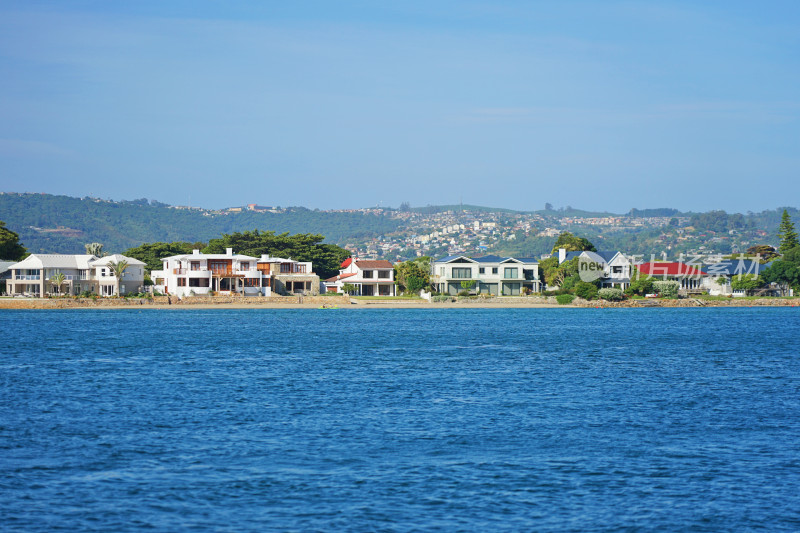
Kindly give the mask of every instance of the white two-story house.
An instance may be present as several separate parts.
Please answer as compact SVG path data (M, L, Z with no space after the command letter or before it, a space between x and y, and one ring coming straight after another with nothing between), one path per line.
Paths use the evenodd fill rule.
M517 296L527 292L540 292L541 286L537 260L529 258L502 257L492 255L483 257L471 258L464 256L449 256L435 261L433 267L432 284L437 292L454 295L467 291L474 294L483 294L501 296Z
M144 291L144 263L136 259L117 254L100 258L93 255L79 254L75 255L57 254L32 254L25 259L8 267L11 273L7 283L7 292L12 295L19 294L34 296L42 296L48 294L65 294L76 295L87 292L107 296L122 295ZM109 265L115 265L123 261L128 264L120 280L115 277ZM58 274L63 274L63 283L59 286L55 281Z
M577 257L579 258L579 268L587 267L592 264L597 266L595 279L599 279L601 288L618 288L624 291L630 284L633 264L629 257L618 251L602 251L598 252L586 251L578 251L568 252L562 247L558 252L559 264L569 261Z
M344 293L344 284L351 284L355 290L354 295L369 296L396 296L396 289L394 275L394 268L391 262L384 260L361 260L349 258L342 263L339 275L326 279L324 283L327 292Z
M227 248L225 254L204 254L194 249L191 254L186 254L167 257L162 259L163 269L151 272L155 290L167 294L179 296L207 295L211 293L230 294L234 293L249 296L269 296L273 294L317 294L319 290L319 278L313 272L311 263L262 255L258 258L233 252L232 248Z

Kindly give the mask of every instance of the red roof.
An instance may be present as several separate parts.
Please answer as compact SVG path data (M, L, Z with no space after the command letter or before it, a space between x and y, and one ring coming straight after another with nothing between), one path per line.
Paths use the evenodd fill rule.
M340 267L341 268L343 269L348 267L352 262L352 258L348 258L344 261L343 261Z
M640 273L656 277L661 276L696 276L707 275L707 273L696 267L684 263L676 262L648 262L637 266Z
M333 282L356 275L356 273L344 273L346 274L341 274L333 277L326 280L325 281L329 282Z
M392 263L386 260L362 260L356 261L356 266L361 269L393 268Z

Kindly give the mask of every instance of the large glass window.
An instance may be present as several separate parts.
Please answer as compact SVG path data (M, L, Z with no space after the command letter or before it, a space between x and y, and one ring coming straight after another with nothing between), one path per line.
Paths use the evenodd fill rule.
M508 267L504 268L504 278L509 279L513 279L518 277L518 269L514 267Z
M472 273L472 268L456 267L452 267L452 277L458 279L470 279L472 276L471 271Z
M390 271L386 270L384 271L378 271L378 278L381 279L389 279L390 275Z
M364 270L363 273L363 278L373 278L373 271L371 270Z

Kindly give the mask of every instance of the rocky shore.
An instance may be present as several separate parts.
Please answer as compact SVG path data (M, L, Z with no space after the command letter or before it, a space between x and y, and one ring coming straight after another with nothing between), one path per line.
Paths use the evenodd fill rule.
M614 302L576 299L569 305L559 305L554 297L549 297L455 298L449 301L431 303L420 299L368 299L353 299L343 295L325 296L275 296L262 298L231 296L197 297L181 299L163 296L149 299L121 298L0 298L0 309L180 309L245 309L318 308L324 306L353 309L382 308L603 308L652 308L703 307L800 307L800 298L774 298L709 300L697 298L669 300L655 299Z

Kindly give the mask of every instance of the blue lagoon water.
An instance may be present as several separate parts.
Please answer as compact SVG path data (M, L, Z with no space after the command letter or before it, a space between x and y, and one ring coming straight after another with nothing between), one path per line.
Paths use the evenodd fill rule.
M734 309L296 310L140 310L0 311L5 348L0 353L0 529L11 531L129 531L133 530L302 531L526 531L691 530L695 531L800 530L800 308Z

